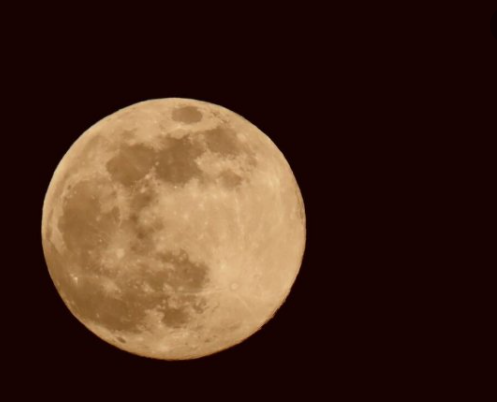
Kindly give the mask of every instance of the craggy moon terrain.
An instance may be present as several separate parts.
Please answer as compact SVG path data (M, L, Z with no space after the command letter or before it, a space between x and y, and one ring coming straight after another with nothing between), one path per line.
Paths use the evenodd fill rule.
M43 247L50 274L61 297L74 316L97 336L119 348L138 355L162 359L190 359L212 354L241 342L255 332L274 315L287 296L300 268L305 244L305 215L300 191L289 165L274 143L256 127L238 115L220 106L190 99L169 98L142 102L123 109L105 118L90 128L73 144L56 169L48 189L43 207L42 234Z

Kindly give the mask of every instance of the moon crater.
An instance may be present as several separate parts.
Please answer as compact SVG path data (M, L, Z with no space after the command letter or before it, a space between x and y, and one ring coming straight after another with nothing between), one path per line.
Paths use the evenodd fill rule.
M172 120L183 123L187 124L196 123L202 120L202 113L196 107L192 106L184 106L174 109L172 112Z

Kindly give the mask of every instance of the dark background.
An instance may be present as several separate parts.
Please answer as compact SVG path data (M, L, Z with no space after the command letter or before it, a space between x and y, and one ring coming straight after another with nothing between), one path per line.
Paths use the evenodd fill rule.
M489 97L495 99L496 43L489 28L494 5L474 12L460 9L407 10L350 5L348 9L333 5L325 9L287 4L276 10L239 5L217 10L189 4L182 10L143 10L31 9L5 30L8 61L4 81L10 101L7 116L14 123L5 140L6 183L7 200L15 212L6 217L9 228L5 250L14 257L6 268L15 278L6 283L5 355L9 369L8 381L17 392L34 392L57 399L75 394L99 391L117 399L147 393L155 397L212 398L222 399L288 397L304 392L305 400L340 398L351 401L362 395L406 395L440 383L447 362L457 366L446 331L455 305L442 295L454 278L446 275L447 254L455 251L445 244L446 232L455 231L453 197L445 198L455 182L464 181L468 162L457 149L473 150L467 132L485 149L486 118L496 112ZM286 303L263 329L236 347L202 359L182 362L166 362L138 357L111 347L84 328L66 309L48 275L41 248L41 206L54 169L71 144L92 124L121 108L143 100L167 97L187 97L220 104L246 117L273 140L289 161L303 194L307 218L307 245L301 271ZM481 101L474 111L465 106L469 102Z

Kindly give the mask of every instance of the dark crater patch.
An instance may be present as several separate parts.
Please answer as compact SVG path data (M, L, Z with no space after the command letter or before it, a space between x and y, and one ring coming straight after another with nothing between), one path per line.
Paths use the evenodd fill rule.
M132 294L112 295L106 292L103 288L101 284L102 277L84 277L76 284L71 283L70 285L73 289L69 298L74 302L74 309L76 314L84 320L88 320L102 325L111 330L128 331L132 332L138 330L138 325L142 319L143 315L143 311L133 304Z
M237 174L232 171L227 170L220 173L219 178L220 182L224 187L229 188L235 188L241 185L244 181L244 180L241 176Z
M159 259L165 263L161 269L152 269L144 264L133 278L116 283L121 292L114 294L108 293L102 286L103 275L86 276L82 275L77 284L66 274L61 278L62 286L67 292L68 298L73 304L74 311L80 318L98 323L111 330L134 332L141 332L147 310L154 310L162 313L162 322L172 328L180 327L188 323L193 313L202 313L206 307L206 302L198 293L204 288L208 280L207 275L208 267L191 261L185 251L177 254L168 253L160 255Z
M127 331L138 331L138 325L143 316L143 312L139 311L130 304L131 300L106 293L102 286L102 281L106 275L91 275L86 272L79 272L70 268L74 266L72 258L68 254L60 255L55 251L49 253L48 261L52 275L59 284L59 289L63 291L72 312L80 319L84 322L91 321L102 325L112 330ZM70 276L71 271L78 275L78 280L76 283Z
M170 327L175 328L179 327L188 323L190 315L188 311L182 308L168 306L167 302L160 306L159 311L163 313L162 322L166 325Z
M75 184L72 190L64 201L63 208L63 214L59 220L58 227L64 239L66 247L69 251L76 259L81 268L98 270L98 263L93 256L99 255L98 250L102 250L108 243L109 234L117 229L119 218L119 212L117 208L107 213L102 213L100 205L99 198L104 184L86 181Z
M161 262L163 262L166 269L160 271L162 276L159 282L163 281L176 290L180 289L187 292L198 292L204 287L207 281L207 277L208 267L202 264L196 264L189 259L187 253L182 250L178 254L168 253L159 254L158 256Z
M155 151L152 149L140 144L134 145L122 145L116 155L107 162L106 167L113 179L126 186L131 186L144 177L150 170L153 166L155 158Z
M200 144L191 140L190 136L187 135L181 138L167 138L163 141L162 150L158 152L158 158L156 168L157 176L163 181L174 184L183 184L195 177L202 178L202 173L195 160L198 157L204 152Z
M195 263L190 260L185 252L181 251L179 254L165 253L158 255L160 261L164 263L162 269L152 269L144 267L140 274L137 278L139 287L145 285L152 289L152 292L143 296L146 299L150 298L154 300L154 308L163 314L162 322L171 327L178 327L187 323L192 312L201 313L205 308L205 302L198 293L204 288L208 280L207 275L208 267L202 264ZM143 304L143 301L136 300L137 305Z
M236 156L242 151L238 140L235 131L228 127L224 126L220 126L205 132L205 138L206 144L209 150L223 155L231 155Z
M140 220L140 216L143 210L147 208L153 204L157 196L156 192L152 187L147 184L142 184L141 188L134 192L131 198L130 205L130 209L131 211L126 223L131 232L133 239L131 245L131 250L139 254L141 253L148 252L153 249L153 238L154 234L163 229L164 225L160 217L146 224Z
M174 121L188 124L200 122L202 118L202 114L196 107L190 106L183 106L185 107L180 107L172 111L172 118Z
M214 182L221 185L226 188L233 189L237 188L247 181L251 171L256 165L256 160L254 152L248 145L245 145L239 141L234 130L227 125L221 125L204 133L205 143L206 147L212 152L217 154L221 157L226 157L241 161L243 174L238 173L228 168L219 173Z

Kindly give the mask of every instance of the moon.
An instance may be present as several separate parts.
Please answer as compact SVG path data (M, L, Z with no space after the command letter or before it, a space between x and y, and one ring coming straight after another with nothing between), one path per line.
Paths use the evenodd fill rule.
M301 267L306 238L305 212L302 196L290 166L275 144L257 127L236 113L215 104L191 99L167 98L141 102L117 111L94 124L73 143L56 168L44 199L41 227L43 250L49 273L61 298L72 314L87 328L101 339L118 348L137 355L164 360L181 360L199 358L227 349L247 339L271 319L286 299Z

